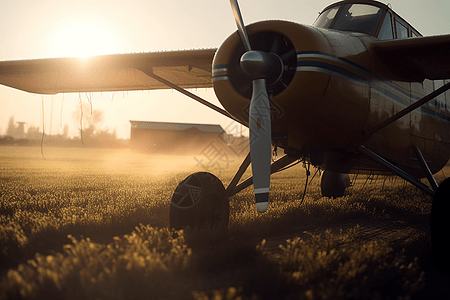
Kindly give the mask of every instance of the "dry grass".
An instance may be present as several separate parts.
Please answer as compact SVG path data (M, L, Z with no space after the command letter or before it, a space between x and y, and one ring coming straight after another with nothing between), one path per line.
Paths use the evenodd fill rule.
M160 299L230 299L245 298L278 299L282 298L327 299L398 299L421 298L427 291L427 283L437 274L431 263L427 224L431 205L431 199L402 182L382 181L368 183L363 187L366 178L358 179L345 197L337 200L321 198L316 181L310 185L305 201L301 204L304 182L304 170L299 166L273 176L270 210L261 216L256 213L250 187L230 199L231 216L229 232L188 230L184 232L172 232L167 229L170 197L177 184L189 173L200 170L193 157L149 156L129 150L85 149L45 149L46 160L41 159L39 148L5 148L0 148L0 257L2 276L0 287L2 299L81 299ZM415 237L400 242L375 236L369 239L356 223L381 221L415 229ZM226 186L240 162L237 158L234 163L220 176ZM274 256L269 243L281 244ZM290 241L279 240L281 236L290 236ZM344 228L341 232L327 229Z

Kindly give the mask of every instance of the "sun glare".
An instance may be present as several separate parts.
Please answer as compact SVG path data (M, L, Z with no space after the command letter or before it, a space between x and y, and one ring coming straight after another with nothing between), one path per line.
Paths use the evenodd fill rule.
M117 42L113 35L107 30L91 23L84 22L82 23L74 24L61 29L55 36L54 57L84 57L96 55L117 53Z

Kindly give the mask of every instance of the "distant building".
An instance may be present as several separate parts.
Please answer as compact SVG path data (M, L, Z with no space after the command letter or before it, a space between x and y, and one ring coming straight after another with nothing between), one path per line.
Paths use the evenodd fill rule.
M220 145L226 148L226 143L222 142L227 140L228 136L224 130L220 125L200 124L175 123L159 122L130 121L131 125L130 143L131 147L147 152L184 154L191 153L198 153L211 143Z

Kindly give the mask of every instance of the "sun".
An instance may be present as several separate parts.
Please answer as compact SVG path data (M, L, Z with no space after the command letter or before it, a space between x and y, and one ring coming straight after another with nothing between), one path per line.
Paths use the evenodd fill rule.
M53 57L84 57L96 55L117 53L117 41L110 31L93 23L87 22L83 22L70 25L60 29L55 36L54 50Z

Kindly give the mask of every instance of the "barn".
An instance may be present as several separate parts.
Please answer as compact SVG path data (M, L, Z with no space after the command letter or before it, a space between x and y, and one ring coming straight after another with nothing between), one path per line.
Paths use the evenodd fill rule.
M130 121L131 125L130 143L131 147L142 151L154 153L163 153L178 154L197 153L206 147L211 143L219 143L227 138L224 130L220 125L202 124L173 123L163 122Z

